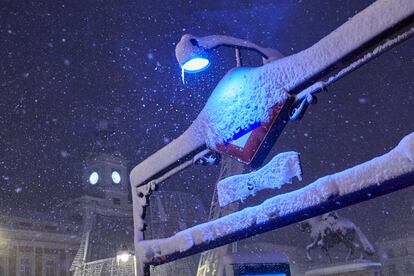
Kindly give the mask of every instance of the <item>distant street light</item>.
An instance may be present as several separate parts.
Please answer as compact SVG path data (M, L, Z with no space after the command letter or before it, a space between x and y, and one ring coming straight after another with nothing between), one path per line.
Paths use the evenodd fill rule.
M125 263L129 261L129 260L132 256L131 252L130 252L124 245L120 251L118 251L116 258L118 265L121 263Z

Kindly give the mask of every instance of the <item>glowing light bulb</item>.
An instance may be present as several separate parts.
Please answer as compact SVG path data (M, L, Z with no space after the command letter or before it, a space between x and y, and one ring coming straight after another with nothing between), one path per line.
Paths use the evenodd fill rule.
M129 258L130 258L131 254L127 252L122 252L121 254L117 255L117 260L119 265L120 262L124 263L128 262Z
M182 67L183 70L189 73L195 73L201 71L205 69L209 66L209 60L205 58L197 57L198 58L193 58L186 62Z

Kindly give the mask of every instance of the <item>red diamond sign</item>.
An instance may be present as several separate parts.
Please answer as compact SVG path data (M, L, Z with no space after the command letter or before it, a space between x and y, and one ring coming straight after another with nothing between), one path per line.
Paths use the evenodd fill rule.
M272 107L271 111L270 120L267 122L257 122L253 124L247 129L242 130L235 134L232 139L223 144L218 145L217 148L218 152L236 159L245 164L249 164L253 167L259 167L268 154L270 150L282 132L286 124L289 120L289 116L288 116L290 108L293 102L293 98L289 98L285 103L278 104Z

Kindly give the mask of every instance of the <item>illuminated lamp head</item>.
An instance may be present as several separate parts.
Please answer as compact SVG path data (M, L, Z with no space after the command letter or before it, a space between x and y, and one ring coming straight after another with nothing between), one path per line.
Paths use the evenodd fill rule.
M177 60L184 73L194 73L202 71L208 68L210 64L208 58L207 50L199 45L197 38L191 35L184 35L179 42L176 47L176 52L175 50Z
M183 68L185 72L192 73L194 73L202 71L206 69L209 65L209 60L203 57L195 57L193 58L192 58L183 64L182 67Z

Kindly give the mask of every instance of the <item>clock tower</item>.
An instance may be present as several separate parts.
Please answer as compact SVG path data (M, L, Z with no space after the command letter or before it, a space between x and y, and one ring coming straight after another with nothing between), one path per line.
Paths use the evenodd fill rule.
M114 132L106 120L101 120L96 128L94 141L92 151L83 163L82 170L82 177L83 195L66 203L66 207L69 213L79 217L81 228L80 226L81 243L76 255L72 263L71 270L75 276L82 275L88 262L110 258L116 255L118 250L126 246L132 249L133 243L133 234L132 205L128 199L128 190L129 180L127 168L127 160L117 151L113 148L114 143L110 140L114 137Z
M128 204L128 189L129 181L126 161L120 154L98 153L99 154L94 154L84 162L83 173L83 178L82 180L85 186L85 194L88 195L102 197L110 201L115 205L125 206L124 205Z
M101 120L98 125L95 135L96 136L92 152L88 158L84 162L83 167L82 180L86 196L87 195L102 197L109 201L114 205L124 206L128 205L128 190L129 180L127 168L127 160L124 159L121 154L113 149L110 139L113 133L107 121Z

